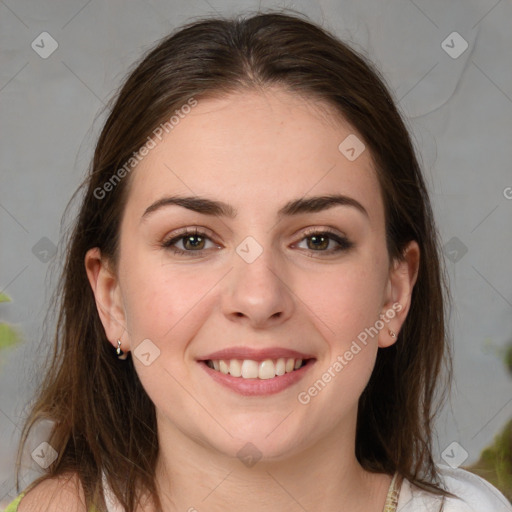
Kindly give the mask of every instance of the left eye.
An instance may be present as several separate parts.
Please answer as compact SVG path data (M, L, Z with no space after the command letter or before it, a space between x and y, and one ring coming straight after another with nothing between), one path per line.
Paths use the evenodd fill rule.
M333 253L338 251L350 249L353 245L347 238L328 231L319 231L317 232L307 233L300 243L305 242L307 246L306 249L315 252ZM334 248L328 249L332 241L336 244Z

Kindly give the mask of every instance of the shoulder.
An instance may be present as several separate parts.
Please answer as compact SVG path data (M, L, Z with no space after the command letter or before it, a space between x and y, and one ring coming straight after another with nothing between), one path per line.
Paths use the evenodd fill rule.
M512 512L512 506L501 492L481 477L460 468L455 469L442 465L438 465L439 474L444 484L445 489L459 498L446 498L443 508L441 510L442 499L439 497L418 488L406 480L402 485L397 512L418 512L440 510L444 512Z
M49 478L29 487L22 498L18 505L17 512L44 512L49 511L56 512L60 511L71 512L86 512L84 493L80 482L78 476L74 475L67 475L53 478Z

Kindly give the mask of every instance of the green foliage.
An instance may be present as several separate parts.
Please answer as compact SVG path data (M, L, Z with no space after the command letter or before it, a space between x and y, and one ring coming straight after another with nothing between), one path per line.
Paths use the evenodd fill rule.
M510 374L512 375L512 343L511 343L508 348L505 355L505 363Z
M0 323L0 350L14 345L19 341L20 337L19 332L13 327L5 323Z
M496 436L492 445L483 450L481 454L480 459L476 464L466 469L484 478L500 490L508 499L512 501L512 419L505 427L503 431Z
M11 302L11 300L5 293L1 292L0 293L0 303L5 302Z
M481 454L479 461L466 469L480 476L488 481L496 487L512 502L512 420L510 420L501 433L496 436L492 445L484 449ZM506 350L504 357L504 362L508 371L512 376L512 342Z
M12 326L6 323L0 323L0 350L14 345L18 343L21 338L20 334L18 330ZM0 292L0 303L11 302L11 299L4 293Z

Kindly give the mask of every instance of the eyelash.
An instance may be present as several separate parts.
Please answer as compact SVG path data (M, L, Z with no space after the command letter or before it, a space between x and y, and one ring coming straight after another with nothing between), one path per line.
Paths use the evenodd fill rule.
M342 251L346 251L352 248L355 245L347 238L339 235L330 230L326 229L320 230L313 228L305 232L299 242L314 236L326 236L339 244L335 249L327 250L321 250L317 251L308 249L313 253L317 253L330 255ZM212 241L210 237L205 233L200 231L196 228L192 229L186 229L178 235L163 241L161 245L163 248L168 249L177 254L190 256L195 253L195 255L200 256L208 249L203 249L195 251L186 251L173 246L175 243L190 236L197 236Z

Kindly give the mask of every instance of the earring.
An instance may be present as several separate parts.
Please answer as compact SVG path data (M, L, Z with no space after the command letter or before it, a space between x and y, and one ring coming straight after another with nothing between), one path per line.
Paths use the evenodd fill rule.
M118 344L116 351L117 357L121 360L125 360L127 357L127 353L124 353L121 349L121 342L118 338L117 342L117 346Z
M391 338L395 339L396 338L396 334L393 330L389 329L388 328L388 332L391 337Z

